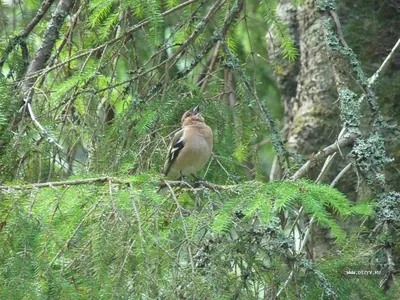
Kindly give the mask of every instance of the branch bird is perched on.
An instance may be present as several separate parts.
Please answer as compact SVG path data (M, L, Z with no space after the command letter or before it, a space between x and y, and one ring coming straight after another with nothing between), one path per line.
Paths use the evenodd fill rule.
M182 124L182 129L175 134L170 145L167 159L165 163L163 173L168 177L175 179L180 178L184 176L191 175L195 176L196 172L202 169L209 159L213 148L213 133L210 127L205 124L204 120L199 111L199 106L196 106L195 108L184 113L181 120Z

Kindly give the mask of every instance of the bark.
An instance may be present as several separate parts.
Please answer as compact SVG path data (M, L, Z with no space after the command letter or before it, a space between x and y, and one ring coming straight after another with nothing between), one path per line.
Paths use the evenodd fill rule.
M268 52L271 59L281 61L282 68L282 72L276 77L277 82L281 92L281 98L284 109L285 120L285 124L291 123L293 116L293 108L296 96L298 75L300 68L300 64L298 59L294 61L284 60L282 62L279 52L279 47L278 40L275 36L273 30L269 30L266 36ZM291 0L281 0L277 8L277 14L284 22L288 27L289 33L298 50L299 48L299 36L297 16L297 8L294 7Z
M36 80L37 76L30 76L34 73L44 68L46 63L50 57L52 50L59 35L60 30L69 11L72 7L74 3L74 0L61 0L58 4L52 16L45 33L42 44L36 52L34 57L30 63L27 70L26 75L26 80L22 83L21 89L24 95L29 91L34 84Z
M43 2L36 15L29 23L26 27L21 33L20 36L26 38L30 33L36 26L41 20L44 16L54 1L55 0L47 0Z
M305 155L311 154L333 142L326 138L331 135L333 141L336 137L333 132L338 113L338 104L335 104L337 97L331 68L327 60L325 43L322 33L322 25L319 21L319 16L311 0L305 0L302 6L295 8L290 0L282 0L278 6L278 14L288 25L291 36L298 46L299 56L295 63L284 62L282 75L277 76L278 84L281 91L286 119L285 123L289 126L288 133L288 146L291 151ZM278 40L272 36L273 42L267 34L269 51L275 58L280 47L272 46Z
M338 15L344 31L344 36L348 43L362 63L362 67L368 77L372 76L378 69L387 57L399 38L400 18L400 1L388 1L358 0L356 1L348 0L338 1ZM377 80L375 91L378 98L378 102L381 113L386 121L390 124L396 125L399 131L400 115L400 54L398 50ZM391 157L395 160L385 166L385 174L387 181L392 188L398 191L400 190L400 140L398 136L388 134L385 136L387 156ZM371 11L374 14L371 20ZM349 17L353 15L357 17Z
M54 1L55 0L47 0L43 2L36 15L29 23L21 33L10 40L0 60L0 70L1 70L8 56L19 43L22 49L22 54L25 60L27 60L29 55L28 54L25 38L26 39L30 33L41 20L48 10ZM1 11L0 14L0 19L1 17L5 18L5 16L1 16Z
M316 10L313 0L305 0L301 6L295 8L290 0L281 0L276 11L281 19L287 24L292 38L298 46L299 56L295 63L284 62L283 73L277 75L278 85L281 91L285 114L285 123L288 128L287 133L288 146L290 150L302 155L307 155L317 152L335 141L341 126L334 73L329 62L324 37L323 25L320 20L320 15ZM343 25L355 23L358 27L365 28L372 26L370 35L364 31L354 33L355 28L344 26L344 37L357 54L361 53L361 61L366 63L366 70L370 70L367 75L371 76L378 68L399 37L392 32L397 26L395 14L391 13L388 3L380 5L378 12L382 14L382 20L387 21L387 17L391 18L389 25L371 23L368 16L376 5L373 1L340 1L339 20L342 18L340 11L344 11L343 16L359 15L359 18L344 18ZM314 228L308 245L309 255L314 258L321 256L332 251L332 238L328 231L318 230ZM394 91L379 104L387 114L385 119L392 123L394 116L398 116L400 106L396 104L395 98L400 96L398 91ZM345 178L339 183L338 188L355 201L356 197L357 177L353 172L348 172ZM327 177L327 183L337 174L341 171L348 162L337 154L335 160ZM279 45L275 45L277 40L272 33L267 33L267 40L268 49L271 58L279 57ZM389 182L399 184L399 164L389 164L387 175ZM400 55L393 62L387 76L394 78L388 85L393 86L396 78L400 78L399 67ZM398 148L398 139L389 139L389 154L400 155L394 149ZM313 172L307 174L307 178L315 178L320 168L316 165ZM340 152L346 155L346 149L341 147ZM380 53L380 59L370 53ZM314 156L310 156L310 162L315 162ZM359 47L360 39L365 43ZM347 39L348 34L355 40ZM372 9L363 9L367 5ZM349 222L346 226L355 226ZM373 29L380 32L374 34Z
M339 106L336 102L337 98L336 88L332 70L327 57L327 51L323 34L323 24L319 21L320 16L315 7L313 0L305 0L301 6L294 7L291 0L282 0L279 4L277 10L279 16L288 26L290 35L298 47L299 56L294 63L284 62L283 74L276 76L280 90L285 113L285 123L288 128L287 132L288 150L307 157L334 143L341 128L337 126L339 119ZM312 232L310 241L307 246L309 256L313 258L319 257L330 252L333 245L333 238L327 230L320 229L314 226ZM309 178L316 178L320 170L317 166L322 166L323 161L310 157L311 161L316 167L304 174ZM278 40L273 35L267 35L269 51L274 58L278 56L279 46L270 46ZM327 177L333 179L348 162L342 161L339 163L335 163L336 167Z

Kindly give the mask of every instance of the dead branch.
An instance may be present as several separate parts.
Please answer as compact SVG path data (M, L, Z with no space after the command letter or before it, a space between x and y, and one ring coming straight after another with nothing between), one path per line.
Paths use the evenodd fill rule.
M340 148L348 146L352 144L355 140L355 135L349 135L349 136L342 138L336 142L328 146L320 151L316 154L309 160L292 176L291 175L291 179L299 179L306 175L307 172L314 166L318 163L320 162L328 156L339 150Z

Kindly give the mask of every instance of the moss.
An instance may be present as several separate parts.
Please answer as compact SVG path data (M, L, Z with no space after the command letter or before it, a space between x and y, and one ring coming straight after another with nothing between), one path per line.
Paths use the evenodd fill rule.
M353 70L357 75L357 80L361 85L365 86L367 83L367 78L364 73L361 67L361 64L356 55L352 49L342 44L336 32L335 27L330 19L331 18L326 18L322 21L326 31L326 43L329 50L334 52L338 52L348 59L348 61Z
M334 0L316 0L315 3L316 6L319 11L335 10L336 8L336 1Z
M330 111L329 113L330 108L324 105L317 105L313 107L309 110L309 115L313 117L321 118L321 117L325 118L331 114ZM324 121L323 119L322 121Z
M341 119L343 120L346 127L351 133L359 133L359 128L361 121L360 108L360 104L355 93L350 90L346 88L338 88L339 95L339 99L341 107Z
M394 160L386 156L385 143L383 137L377 132L372 132L367 139L358 139L355 146L350 154L351 157L355 158L355 162L358 169L364 174L366 174L367 183L370 184L377 183L382 187L386 181L383 173L382 172L384 165Z
M334 27L330 19L328 18L324 18L322 21L326 31L326 43L328 47L328 49L332 51L336 51L340 52L342 47L339 39L334 29Z
M400 193L394 192L389 192L381 194L378 198L378 203L377 208L378 206L377 214L376 216L378 221L382 222L385 221L393 221L400 222Z
M300 132L304 129L304 127L307 123L305 121L304 117L300 116L298 117L296 117L294 122L292 123L296 125L295 126L292 130L292 134L296 134Z

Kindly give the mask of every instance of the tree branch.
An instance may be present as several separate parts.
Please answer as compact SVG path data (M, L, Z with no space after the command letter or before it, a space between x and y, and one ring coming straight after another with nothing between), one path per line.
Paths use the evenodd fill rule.
M42 3L42 4L40 8L38 9L37 13L34 17L20 34L12 38L6 48L5 52L3 56L0 60L0 72L8 56L17 44L21 44L21 40L26 38L35 27L40 21L46 13L54 1L55 0L47 0Z
M200 62L204 57L214 46L218 41L222 41L225 37L234 20L236 20L243 8L244 4L242 0L237 0L232 7L227 16L225 20L221 30L216 30L213 35L209 40L206 45L202 50L194 59L187 68L179 72L178 73L175 79L183 78L191 72Z
M74 4L74 0L61 0L58 5L52 16L51 20L48 25L44 36L42 44L35 54L35 56L29 65L28 69L26 73L26 77L28 77L34 73L44 68L46 63L49 58L54 45L59 35L60 30L69 11ZM31 101L33 94L29 92L31 88L35 83L36 77L25 80L22 84L21 89L25 97L24 102L26 103ZM37 20L37 22L41 19Z
M256 90L251 87L250 81L243 69L240 65L237 58L233 55L228 47L225 42L222 42L222 46L226 54L229 61L226 62L227 66L233 70L237 72L241 80L250 93L254 98L263 116L271 137L271 141L275 152L279 159L279 164L283 170L283 163L285 159L288 161L289 153L285 146L281 135L277 125L270 110L266 107L259 97Z
M400 48L400 37L382 64L379 68L374 74L374 75L369 78L368 80L368 84L371 88L375 83L376 81L379 77L385 70L390 61L393 57L395 52Z
M328 156L339 150L340 148L348 146L352 144L355 140L356 136L353 134L341 139L320 151L316 154L309 160L292 176L291 177L292 180L299 179L306 175L307 172L314 166L319 162L326 158Z
M99 183L109 182L117 184L124 184L128 185L129 181L118 178L105 176L107 177L102 177L82 179L62 181L37 183L21 185L0 185L0 190L24 190L44 188L50 187L65 186L82 185L86 184ZM236 185L219 185L209 182L201 180L195 181L192 185L185 181L162 180L159 184L159 188L169 187L188 187L191 189L197 189L202 187L216 191L223 190L230 190L238 186Z
M146 19L124 32L119 36L110 40L103 44L99 46L74 56L65 61L55 65L46 69L41 72L38 71L29 75L31 76L25 78L27 79L34 78L39 75L43 75L74 60L78 59L84 56L89 55L93 53L103 49L112 44L122 39L136 31L140 29L144 26L150 23L150 19ZM181 4L166 11L160 15L164 17L177 11L178 10L196 2L197 0L190 0Z
M21 33L20 36L23 37L27 37L30 33L40 21L46 13L54 1L55 0L47 0L42 3L42 4L34 18L32 19L26 27Z
M53 187L62 186L66 186L77 185L95 183L101 183L106 182L111 180L112 182L117 183L124 183L122 180L114 178L108 177L100 177L98 178L93 178L74 180L67 181L49 182L31 184L10 186L6 185L4 185L0 186L0 190L21 190L39 188Z

